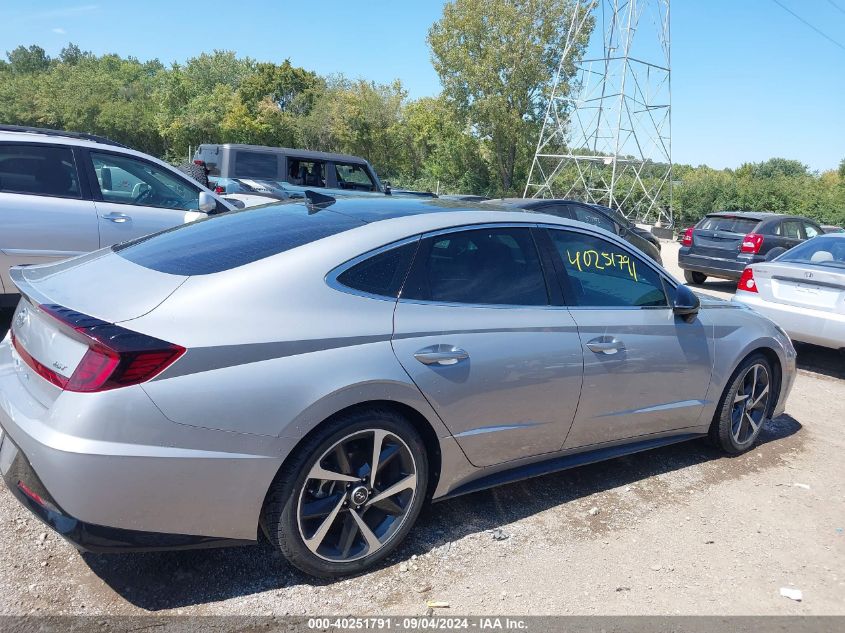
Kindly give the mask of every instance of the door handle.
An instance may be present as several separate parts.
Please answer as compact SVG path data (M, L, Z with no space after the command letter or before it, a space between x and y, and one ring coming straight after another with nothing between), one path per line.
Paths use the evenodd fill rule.
M441 344L424 348L416 352L414 356L418 361L426 365L434 365L447 366L454 365L461 361L469 358L468 353L463 349L450 345Z
M101 217L112 222L119 223L124 223L131 220L131 216L121 213L117 213L113 212Z
M603 336L591 340L585 344L592 351L596 353L601 353L610 355L618 352L625 347L624 346L623 342L614 337Z

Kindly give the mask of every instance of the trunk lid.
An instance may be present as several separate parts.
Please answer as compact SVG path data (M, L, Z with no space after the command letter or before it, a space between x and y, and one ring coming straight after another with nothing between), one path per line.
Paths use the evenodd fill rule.
M696 254L725 258L738 254L744 237L749 233L754 232L760 221L755 218L719 215L720 216L707 216L693 229L693 244L690 251Z
M12 320L10 331L14 348L13 357L15 370L28 392L45 407L50 407L63 389L63 382L72 376L91 345L62 322L63 315L98 323L112 324L142 316L157 307L188 278L157 272L134 264L108 250L94 253L51 265L13 268L9 274L22 295Z
M789 263L771 262L763 264L755 264L753 268L754 276L760 298L770 302L837 313L845 312L845 272L818 266Z

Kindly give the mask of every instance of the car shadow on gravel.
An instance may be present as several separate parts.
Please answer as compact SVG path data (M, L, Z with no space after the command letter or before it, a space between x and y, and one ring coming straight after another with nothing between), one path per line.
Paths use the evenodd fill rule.
M425 507L416 527L402 546L382 567L410 558L414 553L419 556L471 534L482 533L588 496L714 460L726 460L724 454L702 441L692 441L522 481ZM266 541L250 547L171 552L113 555L82 554L82 558L94 573L123 598L137 607L151 611L174 609L231 599L298 585L313 586L332 584L331 580L319 581L294 569ZM754 456L764 455L763 460L770 462L784 451L794 447L794 442L780 443L801 430L801 423L785 414L766 426L760 436L760 447L751 453L726 462L719 470L720 478L738 478L766 466ZM378 568L369 574L383 573ZM291 610L301 606L292 604Z
M797 364L799 369L835 378L845 379L845 351L796 342L795 347L798 353Z

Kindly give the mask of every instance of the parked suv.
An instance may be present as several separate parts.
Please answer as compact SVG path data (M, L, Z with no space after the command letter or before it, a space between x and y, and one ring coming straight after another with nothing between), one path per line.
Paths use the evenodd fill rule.
M229 205L175 168L157 159L104 138L78 133L5 125L0 127L0 306L14 305L18 299L17 291L9 278L9 267L20 264L39 264L71 257L231 209Z
M255 183L285 182L292 185L313 188L325 188L359 192L385 192L383 187L371 165L363 158L349 155L284 148L229 143L223 144L201 144L194 154L194 162L203 165L208 171L210 182L215 184L219 181L227 193L236 193L242 191L229 191L232 186L231 180L241 181L249 188L255 188Z
M661 264L660 243L656 237L646 230L638 227L629 220L620 212L601 205L571 200L553 199L507 198L500 201L509 205L518 207L530 212L545 213L582 222L605 229L617 235L639 249L654 260Z
M818 224L804 217L762 212L739 211L710 213L693 227L687 228L683 236L678 258L679 265L684 271L686 283L702 284L708 276L732 280L739 280L745 267L750 264L769 260L807 239L825 233Z

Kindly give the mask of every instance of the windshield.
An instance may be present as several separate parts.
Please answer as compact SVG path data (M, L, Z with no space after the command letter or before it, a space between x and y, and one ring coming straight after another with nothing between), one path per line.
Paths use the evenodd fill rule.
M809 240L791 249L780 256L774 261L818 265L839 268L845 268L845 237L819 236L819 237Z

